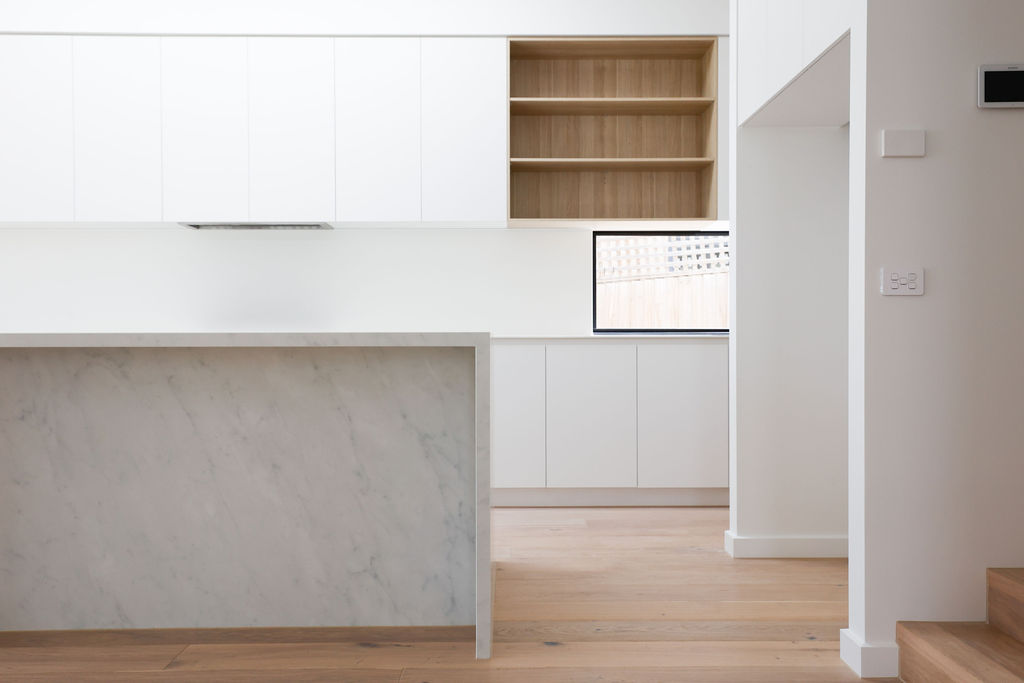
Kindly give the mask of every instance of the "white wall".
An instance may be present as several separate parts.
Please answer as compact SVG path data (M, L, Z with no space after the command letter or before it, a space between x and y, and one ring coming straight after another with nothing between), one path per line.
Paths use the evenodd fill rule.
M855 182L851 191L851 403L850 408L851 528L860 527L851 538L850 628L843 640L844 659L866 675L895 675L894 629L896 620L983 620L985 616L985 567L1024 565L1024 496L1020 495L1024 474L1022 406L1024 402L1024 332L1020 195L1024 179L1019 142L1024 139L1024 110L980 110L976 106L976 68L981 64L1020 61L1024 5L1017 0L907 0L897 3L860 1L854 20L852 57L851 178L864 167L863 183ZM901 263L924 264L927 290L922 298L881 297L877 291L880 266ZM884 128L920 128L928 131L928 156L920 159L884 159L879 156L879 135Z
M731 462L733 518L726 549L742 557L844 555L846 550L846 389L848 134L846 128L741 128L737 131L734 319L731 375L733 386Z
M285 0L257 2L250 0L79 0L1 0L0 5L0 32L256 35L638 35L725 35L728 30L728 0L565 0L303 0Z
M744 122L815 60L850 27L849 12L849 0L736 0L735 8L738 40L738 117L740 123Z
M849 123L850 100L850 37L847 31L838 42L834 43L782 90L743 123L746 127L759 126L821 126L840 127Z
M323 232L272 232L196 231L182 227L105 229L87 228L54 229L35 226L27 229L0 229L0 332L197 331L490 331L497 335L587 335L591 329L591 232L575 229L358 229Z

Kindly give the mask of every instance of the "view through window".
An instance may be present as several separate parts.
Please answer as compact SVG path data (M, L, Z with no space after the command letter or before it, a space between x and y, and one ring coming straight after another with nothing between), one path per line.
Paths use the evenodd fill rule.
M728 232L594 232L594 332L643 331L657 332L690 331L727 331L730 254Z

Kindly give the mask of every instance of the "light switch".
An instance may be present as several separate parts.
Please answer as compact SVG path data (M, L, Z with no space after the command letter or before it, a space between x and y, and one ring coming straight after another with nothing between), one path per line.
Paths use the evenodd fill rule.
M919 296L924 294L924 269L920 266L887 267L881 269L880 293L885 296Z
M882 130L882 157L926 157L926 130Z

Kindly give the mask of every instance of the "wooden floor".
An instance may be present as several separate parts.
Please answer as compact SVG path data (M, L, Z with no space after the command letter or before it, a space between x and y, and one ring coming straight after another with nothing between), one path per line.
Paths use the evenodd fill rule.
M721 508L504 509L493 512L495 576L495 642L493 659L484 663L473 660L472 628L410 629L295 629L0 633L0 681L363 681L385 683L463 683L693 682L824 683L859 680L838 659L838 630L846 624L847 577L845 560L732 560L722 549L728 511Z

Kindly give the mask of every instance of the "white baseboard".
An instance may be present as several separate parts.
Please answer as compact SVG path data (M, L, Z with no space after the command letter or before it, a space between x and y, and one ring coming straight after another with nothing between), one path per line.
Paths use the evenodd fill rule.
M742 536L729 530L725 531L725 549L734 558L817 558L848 557L848 536Z
M896 643L868 643L849 629L840 629L840 655L842 660L857 674L863 678L884 678L897 677L899 673L899 651Z
M632 507L655 506L728 506L728 488L491 488L491 507Z

